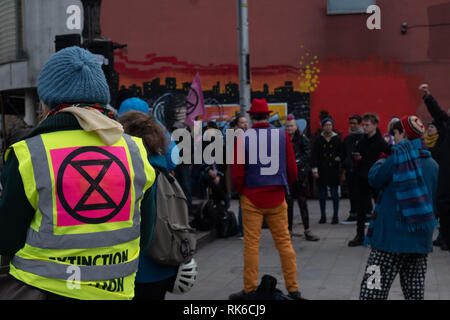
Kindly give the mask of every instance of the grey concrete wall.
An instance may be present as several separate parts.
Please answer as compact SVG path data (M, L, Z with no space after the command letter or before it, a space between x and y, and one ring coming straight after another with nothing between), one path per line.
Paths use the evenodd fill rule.
M77 33L81 34L83 26L83 7L80 0L23 0L23 29L24 47L27 57L25 61L16 62L0 65L0 91L6 90L36 87L40 70L45 62L55 51L55 45L54 40L56 35ZM81 18L81 28L78 30L70 30L67 26L67 20L71 15L67 13L67 8L72 5L77 5L81 10L80 14Z

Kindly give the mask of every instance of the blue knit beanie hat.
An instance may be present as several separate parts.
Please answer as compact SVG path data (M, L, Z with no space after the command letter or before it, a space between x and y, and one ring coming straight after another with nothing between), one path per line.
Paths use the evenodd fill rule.
M40 73L38 81L38 93L39 97L49 108L56 108L59 104L80 103L91 103L108 104L110 101L110 94L107 82L101 66L93 55L93 54L86 50L78 47L68 47L52 55L43 67Z
M333 119L329 117L325 117L327 118L322 119L321 124L322 128L325 124L325 123L329 121L330 122L331 122L333 127L334 127L334 123L335 124Z
M119 116L120 117L127 112L132 111L138 111L143 112L147 114L149 114L149 107L148 103L141 99L137 98L130 98L123 101L120 106L118 114Z

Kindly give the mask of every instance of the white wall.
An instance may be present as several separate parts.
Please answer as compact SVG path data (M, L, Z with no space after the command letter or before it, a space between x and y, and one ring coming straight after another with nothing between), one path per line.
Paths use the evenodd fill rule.
M45 62L55 51L55 36L58 35L77 33L81 34L83 25L83 7L80 0L23 0L23 29L24 49L27 56L26 61L16 62L0 65L0 91L6 90L36 87L40 70ZM70 16L67 12L67 8L72 5L77 5L81 10L81 28L78 30L70 30L67 26L67 21Z

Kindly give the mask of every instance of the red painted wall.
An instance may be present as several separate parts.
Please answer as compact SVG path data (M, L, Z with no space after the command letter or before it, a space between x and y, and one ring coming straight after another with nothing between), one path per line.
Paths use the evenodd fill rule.
M299 1L295 0L249 0L249 21L252 74L252 88L260 90L265 82L272 89L292 80L296 90L311 91L311 123L313 130L317 128L319 111L327 108L335 119L339 131L346 132L348 115L371 111L379 114L382 120L381 127L383 133L391 116L415 113L424 118L429 119L417 88L424 81L430 83L433 93L443 106L450 106L450 91L447 84L450 71L450 41L450 26L411 29L405 36L400 33L402 21L409 25L450 23L450 2L446 0L377 0L381 10L381 30L370 31L366 27L367 14L326 16L326 0ZM203 88L208 89L219 80L222 86L229 81L238 82L237 55L237 30L236 1L188 0L163 1L159 0L137 1L103 0L102 11L102 34L118 42L128 44L128 48L117 53L116 69L121 73L121 82L125 85L137 84L157 78L176 77L179 85L183 82L191 82L195 72L200 71ZM306 65L312 72L309 80Z

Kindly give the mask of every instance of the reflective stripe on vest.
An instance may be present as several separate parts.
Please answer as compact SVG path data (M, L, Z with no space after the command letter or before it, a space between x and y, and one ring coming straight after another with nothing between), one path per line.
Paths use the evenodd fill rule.
M79 281L98 281L119 278L136 273L138 266L138 259L135 259L122 264L103 265L97 266L78 266L80 270L80 277ZM67 265L45 261L42 260L38 261L30 260L15 256L13 260L13 265L18 269L39 275L39 276L56 279L68 280Z
M19 169L24 185L26 195L36 212L27 233L26 246L17 252L11 263L11 275L28 284L56 294L79 299L131 299L134 294L134 279L138 266L140 234L140 204L146 190L150 188L155 178L154 170L147 161L147 153L141 139L125 135L112 146L105 146L95 133L87 133L81 130L75 130L43 134L18 143L12 146L19 162ZM71 275L68 271L69 266L77 266L80 277L74 280L82 286L80 290L68 290L65 285Z

